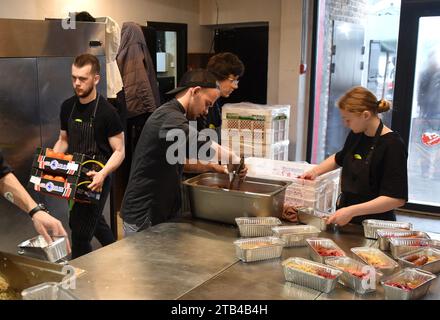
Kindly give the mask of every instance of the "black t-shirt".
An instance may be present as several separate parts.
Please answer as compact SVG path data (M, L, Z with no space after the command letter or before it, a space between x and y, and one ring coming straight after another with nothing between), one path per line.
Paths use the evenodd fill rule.
M407 151L404 143L399 134L395 132L391 132L379 137L375 151L371 160L370 175L370 183L372 188L377 194L377 196L386 196L394 198L408 200L407 154ZM354 154L358 154L365 159L375 137L369 137L362 133L358 134L351 132L347 138L344 146L342 150L336 154L335 158L336 162L339 166L343 166L344 157L353 147L360 137L360 142L354 151Z
M101 96L98 105L94 122L94 129L95 137L98 147L107 159L112 155L113 151L109 143L108 139L122 132L123 128L121 121L115 109L106 99ZM81 104L76 96L74 96L64 101L61 107L60 117L61 125L61 130L65 130L69 135L68 125L68 121L73 121L76 119L80 119L84 122L89 122L93 114L96 103L96 99L87 104ZM75 110L71 111L76 101ZM72 113L72 117L70 118L71 113ZM70 152L76 152L75 150Z
M3 155L1 151L0 149L0 180L8 174L12 172L12 170L10 166L8 165L4 159Z
M143 225L148 217L153 225L166 221L176 216L180 212L181 196L181 183L184 159L189 155L189 148L188 137L197 136L197 128L190 126L185 114L185 108L174 98L160 107L151 115L145 124L136 147L131 168L130 176L124 197L121 212L123 220L131 224ZM175 149L186 150L179 153L180 158L177 163L169 163L166 152L177 155L171 151L170 146ZM180 140L166 141L167 134L176 129L175 133L182 133ZM206 143L198 142L195 149L199 150Z

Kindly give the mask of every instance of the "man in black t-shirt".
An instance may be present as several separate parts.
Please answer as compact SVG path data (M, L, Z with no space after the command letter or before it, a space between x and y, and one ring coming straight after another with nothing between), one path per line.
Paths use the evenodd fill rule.
M51 236L63 236L67 237L67 234L60 221L52 217L42 204L37 204L31 197L24 187L20 183L13 173L11 168L4 159L1 150L0 152L0 194L5 196L4 197L9 201L21 209L29 214L33 221L35 230L43 236L48 243L52 242ZM70 245L67 246L70 252Z
M128 185L125 194L121 211L121 215L124 221L124 234L129 235L178 216L180 212L181 200L181 184L183 167L187 159L197 159L197 155L191 155L190 147L192 140L197 141L197 130L195 126L190 126L189 120L194 120L199 116L206 113L218 98L220 93L216 84L216 78L206 70L199 69L190 71L183 76L179 87L168 93L176 95L174 99L164 104L151 115L145 124L135 151ZM231 159L234 155L214 143L207 145L216 150L218 157ZM201 151L205 144L203 141L196 144L196 149ZM240 158L234 156L233 161L239 163Z
M91 242L94 235L103 246L115 241L114 237L102 214L107 197L110 191L111 173L119 167L125 157L123 127L115 109L98 93L96 87L100 79L100 67L98 59L94 56L89 54L84 54L75 58L72 68L72 83L76 95L68 99L62 104L60 116L61 127L60 136L54 147L55 152L83 153L106 165L99 171L91 171L87 174L92 181L87 188L101 193L99 204L93 204L75 203L70 213L69 222L72 232L72 258L76 258L92 251Z

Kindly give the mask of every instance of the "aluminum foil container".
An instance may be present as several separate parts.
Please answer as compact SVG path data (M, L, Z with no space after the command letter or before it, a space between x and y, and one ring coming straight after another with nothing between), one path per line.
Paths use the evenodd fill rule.
M335 250L339 252L342 256L346 256L345 252L338 246L336 244L333 240L324 238L308 238L310 239L306 239L307 244L309 248L309 253L311 258L315 261L321 263L325 263L325 259L330 257L334 257L336 255L329 255L325 256L318 253L317 248L320 247L331 250Z
M358 258L363 262L374 267L375 269L379 271L385 275L390 275L399 267L398 263L384 253L380 250L376 248L366 247L358 247L350 249L356 256Z
M243 239L233 241L236 248L236 254L238 258L244 262L250 262L273 259L281 257L282 250L284 245L284 242L278 238L274 237L259 237L261 238Z
M282 224L279 218L273 217L242 217L235 219L236 223L238 226L241 237L261 237L272 236L273 233L272 230L273 227L278 226Z
M364 232L364 236L367 238L374 239L378 239L377 230L380 229L397 229L412 230L412 223L393 221L392 221L368 219L363 221Z
M390 250L390 239L395 238L408 238L406 239L423 238L428 239L430 238L428 234L424 232L398 229L378 229L377 232L379 244L379 248L384 251Z
M34 238L25 241L18 245L18 252L19 254L28 256L43 260L47 260L51 262L56 262L61 260L68 255L67 246L67 242L65 237L55 237L53 243L48 244L44 238L41 235Z
M310 225L311 225L317 228L322 231L326 231L329 227L326 223L327 218L331 215L328 213L321 212L310 208L300 208L298 211L298 219L299 223Z
M432 240L428 239L414 239L398 238L394 238L390 240L390 248L392 256L396 259L406 253L425 247L429 247Z
M46 282L30 288L23 290L21 293L23 300L78 300L78 298L73 295L70 291L64 289L58 283L52 282Z
M376 291L376 287L383 275L382 273L378 272L372 267L349 257L333 257L325 259L325 263L340 270L343 272L339 278L339 282L343 285L353 290L359 294L365 294Z
M404 267L408 267L421 269L435 274L440 273L440 250L432 248L424 248L413 251L409 252L398 258L399 263ZM412 262L408 260L412 256L424 256L435 259L435 261L425 263L424 265L418 266Z
M285 247L299 247L307 245L306 239L312 237L317 237L321 231L319 229L313 226L306 225L304 226L285 226L273 227L272 230L275 236L279 238L285 242Z
M342 271L327 265L325 265L298 257L293 257L282 262L282 264L286 281L292 282L296 284L326 293L333 291L342 273ZM333 278L327 278L314 272L324 272Z
M384 289L385 295L386 300L414 300L419 299L426 295L432 283L436 276L429 272L417 269L411 268L407 268L387 279L381 282ZM391 285L393 283L401 284L404 283L411 283L416 286L412 289L404 289Z

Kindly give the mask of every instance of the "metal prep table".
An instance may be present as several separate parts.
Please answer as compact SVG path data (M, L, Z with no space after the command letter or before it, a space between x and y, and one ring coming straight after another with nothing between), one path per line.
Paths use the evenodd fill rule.
M86 270L86 273L77 280L77 288L72 292L80 299L136 299L231 300L284 300L343 299L347 300L362 299L384 300L383 288L379 285L375 294L359 295L339 284L332 293L326 294L290 283L285 281L281 261L289 257L296 256L308 258L308 248L284 248L282 259L248 263L237 260L233 241L239 237L237 227L198 220L184 219L182 221L162 224L72 261L72 266ZM332 238L349 256L353 256L349 248L360 246L377 246L377 241L364 239L362 227L353 227L345 231L333 232L321 232L320 237ZM440 279L435 279L425 299L440 299Z

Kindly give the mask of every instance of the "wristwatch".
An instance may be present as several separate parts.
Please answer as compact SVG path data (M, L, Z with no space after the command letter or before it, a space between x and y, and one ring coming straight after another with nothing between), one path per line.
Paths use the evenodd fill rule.
M27 214L29 214L31 218L39 211L43 211L48 213L49 212L45 205L41 203L40 203Z

